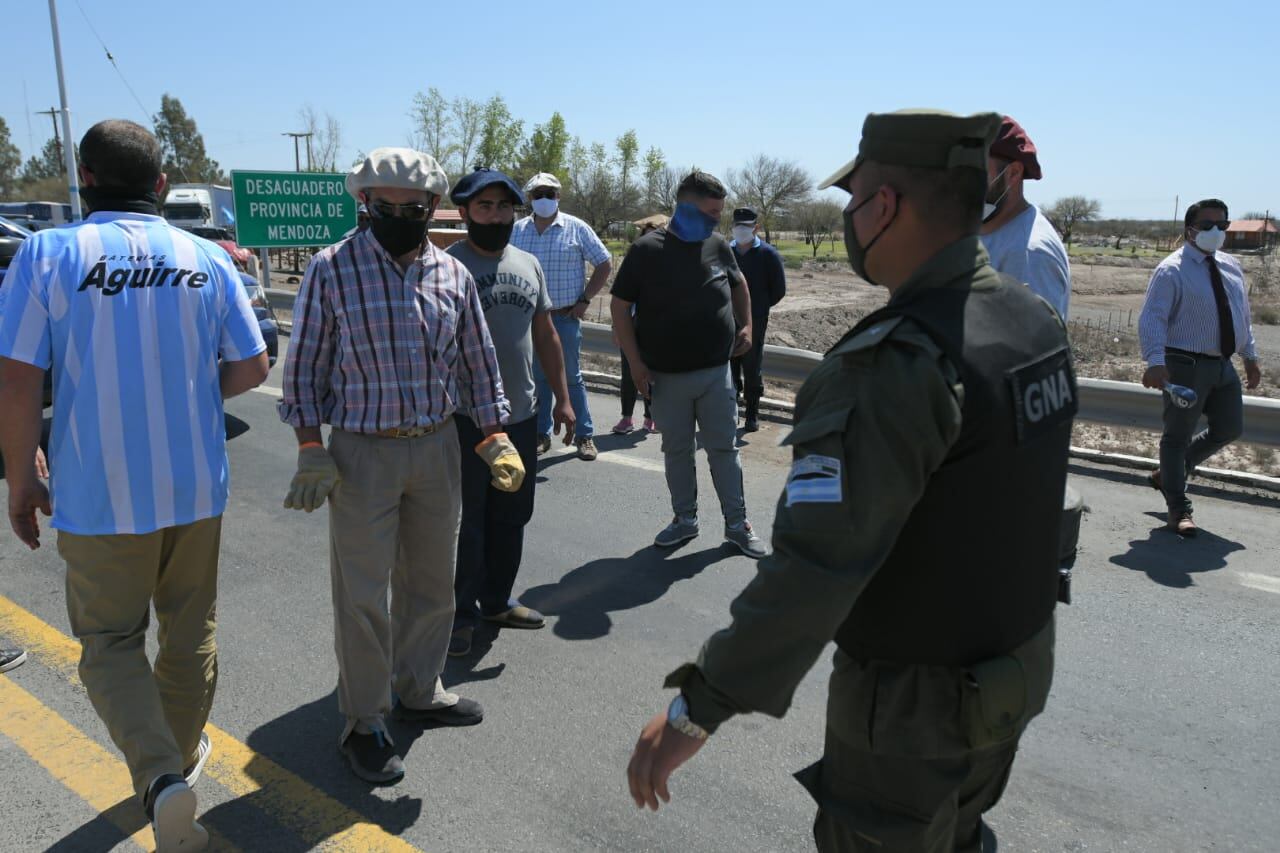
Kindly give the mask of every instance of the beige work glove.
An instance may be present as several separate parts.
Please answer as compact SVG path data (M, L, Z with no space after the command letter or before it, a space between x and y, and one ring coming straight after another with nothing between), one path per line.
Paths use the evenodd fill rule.
M475 447L475 451L489 466L493 474L491 485L501 491L513 493L519 490L526 475L521 457L505 432L500 432L489 436Z
M298 466L283 504L285 508L310 511L320 508L341 479L338 469L328 450L322 446L309 446L298 449Z

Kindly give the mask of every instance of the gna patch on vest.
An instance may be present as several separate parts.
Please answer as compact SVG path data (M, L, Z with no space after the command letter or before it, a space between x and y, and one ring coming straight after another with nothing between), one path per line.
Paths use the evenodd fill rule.
M1073 419L1078 410L1078 388L1068 349L1064 347L1044 357L1009 371L1006 375L1012 390L1017 437L1019 445L1036 439Z
M109 269L104 259L94 265L76 290L81 293L91 286L98 288L105 296L114 296L126 288L156 288L183 284L196 290L207 284L209 277L207 273L186 269L162 266L150 267L117 267Z

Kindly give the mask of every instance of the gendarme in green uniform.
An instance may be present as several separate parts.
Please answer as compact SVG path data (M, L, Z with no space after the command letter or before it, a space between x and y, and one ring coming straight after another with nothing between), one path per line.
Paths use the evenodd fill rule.
M1048 303L993 269L976 235L981 192L974 199L973 232L938 250L896 289L888 305L859 324L828 354L797 395L791 472L773 526L773 552L732 607L733 624L708 640L698 659L667 678L687 699L689 721L710 731L737 712L785 713L798 684L829 641L837 642L824 759L798 775L820 804L815 834L820 850L942 851L979 849L980 815L999 800L1023 729L1043 708L1051 683L1059 521L1076 391L1064 327ZM921 169L985 169L986 151L1000 117L909 112L868 116L858 158L829 181L843 185L864 162ZM868 250L853 231L851 207L846 213L846 239L856 269Z

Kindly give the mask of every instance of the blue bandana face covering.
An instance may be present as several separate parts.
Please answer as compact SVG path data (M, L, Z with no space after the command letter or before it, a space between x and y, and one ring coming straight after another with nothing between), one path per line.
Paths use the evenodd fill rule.
M702 242L710 237L718 224L717 219L702 212L696 205L691 202L684 201L678 203L668 226L668 231L681 240L687 242Z

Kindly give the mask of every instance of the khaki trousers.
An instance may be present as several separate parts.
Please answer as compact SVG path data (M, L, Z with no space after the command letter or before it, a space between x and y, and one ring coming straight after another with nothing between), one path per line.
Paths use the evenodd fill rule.
M196 760L198 744L212 705L217 678L215 634L217 579L221 516L140 535L80 535L59 531L56 547L66 563L67 606L73 633L82 645L79 674L94 707L125 759L140 800L156 776L182 772ZM153 668L145 654L145 638L153 602L158 622L159 651Z
M339 669L338 704L346 719L342 740L359 724L385 731L384 717L391 711L392 691L408 707L423 708L452 705L458 698L444 692L439 677L444 668L454 613L454 572L461 512L460 448L452 419L437 432L416 438L387 438L333 430L329 447L342 479L330 498L331 574L335 624L335 645Z

